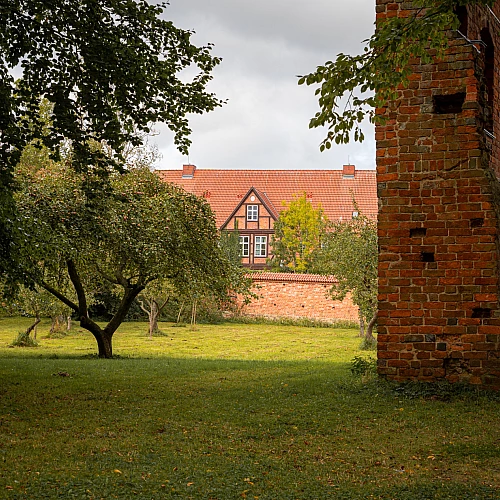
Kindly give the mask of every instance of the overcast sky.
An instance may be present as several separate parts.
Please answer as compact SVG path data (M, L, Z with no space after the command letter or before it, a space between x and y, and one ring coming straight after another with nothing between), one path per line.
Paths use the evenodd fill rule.
M365 142L331 147L331 151L319 152L319 145L324 136L324 130L308 130L309 118L319 109L313 87L298 86L296 76L308 73L340 52L350 53L362 51L362 42L372 34L375 14L375 0L170 0L170 5L163 15L179 27L196 31L193 39L196 44L215 43L213 54L223 58L221 65L216 68L209 90L216 93L219 98L229 100L225 106L207 114L191 117L190 122L193 132L189 158L177 152L173 144L171 133L165 127L158 127L159 135L154 138L163 156L158 165L162 169L177 169L189 161L202 169L338 169L349 161L361 169L375 169L374 129L368 124L365 128Z

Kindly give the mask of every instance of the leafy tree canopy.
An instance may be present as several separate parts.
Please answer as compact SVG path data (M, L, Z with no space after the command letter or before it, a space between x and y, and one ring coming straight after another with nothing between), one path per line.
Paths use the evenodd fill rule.
M172 185L163 182L146 168L131 170L124 174L110 173L110 190L101 192L97 199L90 198L85 187L93 173L77 173L69 165L52 162L44 168L18 170L17 180L19 189L16 198L24 240L19 257L27 274L31 280L54 295L77 314L81 326L90 331L96 339L101 357L112 356L111 340L135 298L151 283L158 280L169 280L177 290L210 289L212 294L225 297L232 283L228 263L220 252L214 216L206 202ZM121 301L108 324L103 329L89 317L89 296L101 287L111 286L121 290ZM65 276L64 287L59 286L61 273Z
M165 122L175 134L175 143L182 152L187 153L190 131L186 115L212 110L222 103L205 89L213 69L221 60L211 55L211 46L196 47L190 40L192 32L180 29L160 17L167 3L155 5L143 0L0 0L0 268L9 268L9 254L13 257L9 243L15 236L17 225L13 223L12 174L25 146L38 138L54 155L64 143L72 148L72 166L78 171L91 169L105 175L110 164L119 167L123 161L122 154L126 144L138 145L141 141L141 133L149 131L151 122ZM42 97L52 104L52 118L49 126L38 111ZM191 66L196 68L195 77L188 81L182 71ZM91 145L104 142L112 155ZM13 74L21 77L16 83Z
M363 141L364 135L361 126L362 121L367 117L372 123L381 118L376 114L376 108L385 106L389 100L393 99L398 86L406 84L411 71L410 64L412 59L418 57L425 63L432 62L434 55L441 56L448 45L447 29L458 27L459 23L456 11L458 7L477 5L492 6L496 0L413 0L412 5L416 8L410 17L390 17L377 23L376 31L365 43L364 51L359 55L338 54L334 61L328 61L309 74L299 78L298 84L319 85L315 92L319 97L319 105L320 109L310 121L310 128L327 126L327 134L320 146L321 151L331 148L331 143L348 143L353 132L355 141Z
M360 317L368 326L366 336L370 338L377 316L378 268L378 245L376 221L369 219L361 213L355 218L348 221L340 221L332 225L331 232L327 233L324 239L322 251L315 268L316 272L335 276L337 283L330 289L333 300L343 300L349 292L355 305L359 306Z
M149 123L159 121L165 122L175 133L175 141L181 151L187 152L189 130L185 114L212 110L221 102L204 90L213 69L221 60L210 55L210 46L198 47L190 42L191 32L177 28L171 22L159 18L167 4L153 5L143 0L57 0L0 0L0 73L1 111L0 115L1 147L0 152L8 158L14 149L18 152L34 138L40 138L49 149L55 150L63 139L71 141L77 167L95 163L88 160L97 153L89 148L89 140L104 141L119 154L126 143L137 143L136 131L149 131ZM47 135L40 132L45 125L38 112L40 97L54 104L52 122ZM178 74L191 65L197 66L199 71L192 81L186 82ZM23 74L16 87L11 73L15 68Z
M286 208L280 214L274 225L274 234L272 238L273 258L270 263L273 271L288 270L294 272L306 272L310 270L315 254L320 247L322 238L328 223L321 206L315 209L307 199L305 192L300 195L296 195Z

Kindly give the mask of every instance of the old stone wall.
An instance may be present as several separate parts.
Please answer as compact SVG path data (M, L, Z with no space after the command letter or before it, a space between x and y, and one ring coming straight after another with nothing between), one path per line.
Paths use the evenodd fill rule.
M387 121L376 128L377 152L377 176L379 203L379 302L378 343L379 373L391 379L432 381L443 379L500 387L500 335L498 226L500 201L497 176L500 172L499 140L500 134L498 91L500 60L499 20L500 6L498 1L493 8L496 15L485 7L470 8L463 13L462 35L454 30L449 32L450 46L445 56L432 64L422 65L416 60L408 87L398 90L398 98L379 113L385 114ZM377 0L377 20L390 16L407 16L412 14L411 2Z
M334 282L334 278L325 276L302 274L276 273L257 273L250 275L254 284L253 291L260 297L249 304L242 307L241 313L250 316L262 316L274 318L286 317L291 318L305 318L328 321L345 320L358 322L358 309L348 297L343 301L334 301L328 296L328 292Z

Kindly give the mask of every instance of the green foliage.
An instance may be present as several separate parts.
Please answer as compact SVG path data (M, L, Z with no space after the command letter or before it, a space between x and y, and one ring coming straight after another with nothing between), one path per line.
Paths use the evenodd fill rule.
M331 292L333 300L343 300L349 292L353 301L360 309L360 315L368 326L366 335L370 338L377 311L378 273L378 243L376 222L361 214L354 203L359 215L352 220L335 222L332 226L330 231L325 237L321 254L316 263L316 272L333 275L337 281L332 287Z
M350 365L350 369L351 373L355 376L366 376L370 374L376 374L377 368L377 362L375 358L358 356L355 356L351 361Z
M28 331L23 331L25 332L19 332L16 338L11 342L10 346L15 347L38 347L39 345L37 341L32 337Z
M373 337L368 337L364 336L361 341L359 349L364 351L368 350L373 351L377 349L377 339Z
M163 121L176 133L175 141L181 151L186 153L189 144L186 114L212 110L221 103L205 90L212 70L221 60L210 55L211 46L197 47L190 40L192 32L180 29L161 17L167 4L154 5L130 0L108 0L103 4L96 1L86 7L76 0L49 2L38 0L8 1L0 11L0 35L2 111L2 150L5 155L12 146L20 151L35 138L40 138L52 151L64 140L70 140L74 149L75 165L85 168L103 157L89 146L89 140L104 141L119 154L127 142L137 144L136 130L149 132L151 122ZM38 102L41 95L53 104L53 120L48 129L38 115ZM181 70L193 66L199 71L190 82L179 76ZM9 70L21 66L22 76L15 89Z
M175 133L174 141L180 151L186 154L190 143L187 115L191 113L203 113L219 106L223 103L205 89L213 69L221 60L211 55L211 44L199 47L191 42L192 31L176 28L173 23L162 18L167 3L151 4L145 1L123 0L83 3L78 0L47 1L43 0L2 0L0 8L0 191L0 269L7 270L18 279L23 279L22 270L17 274L17 255L11 244L23 239L16 222L12 187L13 171L25 147L37 138L55 155L70 144L72 149L72 165L78 172L90 170L106 176L110 165L122 169L126 144L139 145L142 141L141 134L150 132L151 123L163 122ZM40 112L42 98L49 102L52 121L47 122ZM109 155L92 144L105 142ZM190 80L183 71L188 68L193 76ZM22 74L19 80L14 81L13 72Z
M105 287L101 289L95 294L95 300L93 304L89 306L89 315L97 321L106 322L110 321L113 316L113 314L118 308L121 301L121 294L119 288ZM145 313L141 310L140 305L135 299L131 305L125 316L124 321L144 321L146 317Z
M317 67L316 71L299 78L298 84L319 85L315 92L319 99L320 109L310 121L310 128L327 126L327 135L320 147L321 151L331 148L332 143L348 143L353 132L355 141L363 141L364 135L360 125L366 117L372 122L380 120L382 116L376 114L376 108L384 106L396 96L396 89L407 84L413 58L420 58L423 64L429 63L443 54L448 44L447 29L458 27L458 19L454 11L456 7L466 5L493 5L495 0L416 0L411 3L416 8L410 17L392 17L378 23L375 33L366 41L363 53L358 55L339 54L336 59Z
M241 267L241 256L239 240L239 231L237 230L227 231L229 230L222 230L220 236L220 246L223 252L226 257L233 265L237 267Z
M42 316L54 318L58 316L71 314L70 308L64 304L53 295L39 286L36 286L32 289L24 286L20 286L14 302L15 306L22 314L37 318Z
M300 195L295 195L293 199L286 207L280 214L274 225L274 233L271 243L274 257L269 263L273 271L286 271L302 273L310 271L314 260L321 244L328 222L321 207L314 208L307 198L305 192Z
M151 283L158 280L170 280L178 293L202 293L207 290L222 300L234 282L231 267L220 251L214 216L206 202L174 186L163 182L147 168L132 169L123 174L110 173L106 182L91 172L78 173L66 164L50 162L42 169L19 168L16 179L19 187L16 199L25 240L18 252L26 274L39 286L51 293L77 314L81 325L95 335L101 356L111 357L111 337L125 317L136 297ZM93 294L106 289L120 290L120 302L107 326L103 330L90 318L88 312Z

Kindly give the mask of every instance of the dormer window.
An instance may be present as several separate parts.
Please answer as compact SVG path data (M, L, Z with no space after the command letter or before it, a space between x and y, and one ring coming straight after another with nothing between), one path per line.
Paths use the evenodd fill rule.
M258 205L247 205L247 221L258 221Z

